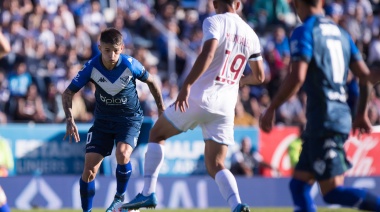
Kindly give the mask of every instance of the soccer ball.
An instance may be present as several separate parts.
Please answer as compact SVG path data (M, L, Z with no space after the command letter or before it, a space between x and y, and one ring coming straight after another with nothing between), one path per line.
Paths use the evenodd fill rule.
M123 204L124 203L120 203L116 205L115 208L112 212L121 212L121 207ZM140 212L140 210L128 210L128 212Z

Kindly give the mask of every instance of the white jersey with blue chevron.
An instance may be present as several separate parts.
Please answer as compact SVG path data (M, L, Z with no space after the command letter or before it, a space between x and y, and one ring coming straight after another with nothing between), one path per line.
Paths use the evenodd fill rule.
M115 67L111 70L106 69L101 60L101 55L98 55L87 62L74 78L68 88L74 92L78 91L90 81L95 84L96 88L95 94L96 104L95 110L94 112L95 118L99 119L115 121L124 121L136 118L141 119L143 114L140 105L136 88L136 79L143 81L148 79L149 74L138 60L128 55L121 55Z

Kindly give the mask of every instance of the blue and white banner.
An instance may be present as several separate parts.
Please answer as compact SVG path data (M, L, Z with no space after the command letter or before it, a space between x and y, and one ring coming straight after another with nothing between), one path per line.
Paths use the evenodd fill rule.
M28 209L35 207L51 209L70 208L79 209L81 204L79 190L79 176L16 176L18 177L0 178L0 184L5 191L8 198L8 202L11 207L21 209ZM158 204L158 208L199 208L228 207L227 202L223 199L215 182L209 176L193 176L191 177L159 177L157 188ZM289 178L237 178L241 199L252 207L292 207L291 195L288 189ZM93 203L95 208L107 208L112 201L116 190L116 178L100 176L96 178L96 193ZM345 185L361 188L365 188L373 192L377 195L380 195L380 177L368 177L364 178L354 177L350 177L345 180ZM133 198L137 193L141 192L143 184L143 179L134 177L130 181L127 189L126 202ZM326 207L322 199L317 185L314 185L311 193L317 205ZM339 207L330 205L327 207Z
M34 125L22 124L9 124L0 127L0 136L6 139L12 147L15 164L15 169L10 171L10 175L21 175L42 174L46 175L81 174L83 169L85 150L85 142L90 124L77 124L81 142L77 143L73 141L63 140L66 129L66 124L38 124ZM197 128L168 139L165 144L165 161L161 171L162 176L177 176L200 175L207 174L205 168L203 155L204 149L204 143L201 130ZM138 142L138 146L133 153L131 158L136 175L142 174L142 167L144 160L146 146L149 136L149 131L154 123L151 119L146 119L143 124ZM235 140L238 144L244 136L250 137L254 146L258 146L258 132L257 128L235 128ZM105 159L100 170L102 175L113 175L116 160L113 154ZM233 150L232 149L227 157L226 164L229 164L230 155ZM239 148L239 145L232 145L231 149Z

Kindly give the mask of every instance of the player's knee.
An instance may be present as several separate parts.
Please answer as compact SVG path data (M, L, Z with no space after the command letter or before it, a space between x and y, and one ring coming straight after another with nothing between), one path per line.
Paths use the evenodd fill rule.
M83 175L82 173L82 177L83 181L87 183L93 181L95 179L97 172L98 171L94 168L92 169L88 169L84 170Z
M208 172L209 175L214 178L217 172L219 172L221 170L225 169L224 164L222 163L210 163L206 162L206 168Z
M118 164L125 164L129 162L130 158L131 152L127 151L116 150L115 154L116 158Z

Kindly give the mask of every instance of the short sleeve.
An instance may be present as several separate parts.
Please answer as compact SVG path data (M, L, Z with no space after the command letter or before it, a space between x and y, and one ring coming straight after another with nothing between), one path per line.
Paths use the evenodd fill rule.
M145 81L148 79L149 75L148 71L146 71L145 67L137 60L133 58L132 63L132 73L133 77L139 79L139 80L144 82Z
M215 17L213 16L205 19L203 23L203 38L202 43L203 43L208 40L213 39L221 40L220 39L220 30L218 26L218 24L216 24L216 19L212 17Z
M351 37L351 36L348 35L348 32L347 34L350 46L350 63L357 61L361 61L362 59L361 53L360 52L353 41Z
M312 30L308 30L306 25L302 25L294 30L291 37L290 42L290 48L292 61L298 61L303 60L309 63L312 57L313 49Z
M76 92L80 90L80 89L90 81L91 77L92 68L91 61L90 61L86 63L73 79L68 87L71 91Z
M254 33L253 40L253 49L252 54L257 54L261 52L261 47L259 39L256 33Z

